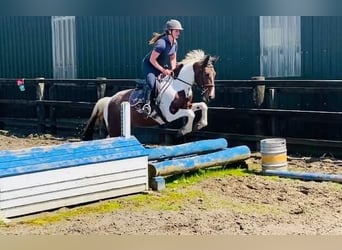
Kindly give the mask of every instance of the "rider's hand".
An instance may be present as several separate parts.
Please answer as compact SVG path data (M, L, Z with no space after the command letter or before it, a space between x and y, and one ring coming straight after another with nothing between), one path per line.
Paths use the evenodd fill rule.
M164 69L162 72L163 75L167 76L168 75L172 75L173 73L173 71L168 69Z

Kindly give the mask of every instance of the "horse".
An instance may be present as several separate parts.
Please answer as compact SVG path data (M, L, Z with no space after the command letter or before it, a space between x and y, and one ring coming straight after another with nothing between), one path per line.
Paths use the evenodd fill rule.
M128 102L131 104L131 128L138 127L150 127L167 124L181 118L187 118L185 123L178 131L177 137L183 136L195 130L200 130L207 125L207 103L211 100L215 98L215 78L216 74L214 65L218 58L214 56L208 55L201 49L189 51L186 55L185 58L178 63L173 76L166 76L160 81L156 81L154 93L155 104L151 114L146 117L141 110L141 106L137 105L136 97L139 89L130 89L119 91L111 97L106 106L102 110L104 119L109 137L117 137L121 135L121 103ZM93 128L98 117L95 115L101 112L93 112L82 135L82 140L91 140ZM196 86L201 89L202 102L192 103L193 95L192 87ZM195 111L201 111L201 115L199 121L193 124L195 117ZM94 106L94 110L98 107Z

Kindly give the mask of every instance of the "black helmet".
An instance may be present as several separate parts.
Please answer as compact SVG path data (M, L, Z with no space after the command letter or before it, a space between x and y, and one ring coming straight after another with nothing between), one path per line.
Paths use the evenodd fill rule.
M167 21L165 26L165 30L174 30L172 29L179 30L183 30L181 23L177 20L175 19L171 19Z

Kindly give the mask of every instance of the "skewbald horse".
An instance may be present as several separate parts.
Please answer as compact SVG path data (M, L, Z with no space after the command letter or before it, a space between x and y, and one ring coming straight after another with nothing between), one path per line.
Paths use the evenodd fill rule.
M157 91L155 101L155 107L149 117L144 116L139 109L131 105L131 128L138 126L143 127L148 127L160 125L171 122L183 117L187 118L184 126L178 130L178 136L182 136L189 133L194 130L199 130L207 125L207 112L208 108L206 103L215 98L215 83L214 81L216 74L214 67L217 58L209 55L206 55L203 50L192 50L186 54L185 58L179 62L174 72L174 77L168 76L161 81L156 82ZM98 101L104 103L101 110L100 105L95 106L82 135L82 140L91 140L93 136L94 127L99 115L102 114L104 119L109 137L121 136L121 102L128 102L134 89L129 89L120 91L108 99ZM191 88L195 86L201 88L202 102L192 103L193 93ZM201 110L201 117L199 121L194 124L195 112Z

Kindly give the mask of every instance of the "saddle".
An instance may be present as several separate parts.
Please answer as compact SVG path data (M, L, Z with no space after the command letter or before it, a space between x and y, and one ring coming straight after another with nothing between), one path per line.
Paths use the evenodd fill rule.
M168 85L172 82L173 78L170 76L167 76L163 77L157 77L156 82L153 89L152 88L150 100L151 111L152 113L155 109L158 113L159 111L159 106L160 100L162 93L166 90ZM138 79L137 81L136 79L136 86L135 88L130 95L129 100L130 105L135 108L138 113L144 113L143 108L146 103L146 101L144 98L144 86L146 85L146 81L142 79Z
M131 92L129 99L129 102L131 106L135 107L139 105L139 104L143 104L145 102L144 97L143 87L145 83L145 80L139 79L137 80L136 81L136 85L135 89Z

